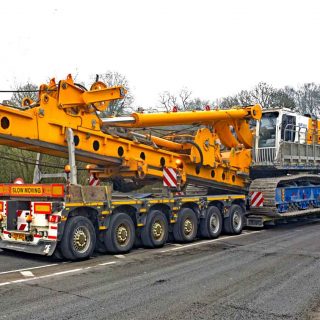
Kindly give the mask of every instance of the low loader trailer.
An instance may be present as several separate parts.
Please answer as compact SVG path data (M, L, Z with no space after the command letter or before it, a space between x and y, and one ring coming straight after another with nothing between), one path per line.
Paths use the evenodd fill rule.
M69 159L68 179L65 184L38 184L40 179L34 179L34 184L19 185L5 184L0 185L0 248L47 255L54 255L73 260L89 258L95 249L103 252L122 253L129 251L138 239L144 247L155 248L163 246L171 234L174 241L189 242L197 238L217 238L223 230L229 234L240 234L244 225L263 226L264 222L309 216L320 212L320 120L311 115L301 115L294 111L284 108L262 109L261 105L238 106L228 109L211 108L207 106L202 110L179 112L176 107L170 112L145 113L141 111L119 117L110 116L104 117L110 103L125 98L126 90L123 86L108 87L98 79L88 90L82 85L76 83L69 74L66 79L56 82L54 78L48 83L40 86L36 102L26 97L19 108L0 104L0 144L12 147ZM77 171L76 160L86 163L89 173L107 186L85 186L77 184ZM164 192L161 196L132 191L163 180ZM203 194L185 192L189 186L205 189ZM159 134L159 126L167 128Z
M109 186L77 186L65 184L47 184L27 185L1 184L0 189L0 248L6 250L12 250L49 256L53 255L71 260L88 259L93 253L95 249L102 252L123 253L130 251L136 241L140 241L144 247L157 248L163 246L167 241L170 233L175 242L192 242L196 237L207 238L216 238L221 234L223 226L229 234L240 234L245 224L245 207L246 199L244 195L186 196L154 196L150 194L126 195L112 195Z

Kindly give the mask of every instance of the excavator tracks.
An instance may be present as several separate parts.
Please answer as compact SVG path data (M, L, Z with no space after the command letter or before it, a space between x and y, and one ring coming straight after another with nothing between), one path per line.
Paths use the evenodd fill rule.
M320 176L313 174L297 174L299 175L294 175L279 177L255 179L251 184L249 190L249 195L252 196L256 192L261 192L263 197L263 205L254 207L251 204L250 213L256 215L260 215L279 218L280 217L289 217L302 216L310 214L314 214L320 212L320 209L315 202L310 200L308 206L307 204L305 209L299 208L299 200L288 201L286 204L287 208L286 212L281 212L279 205L276 200L277 188L280 188L286 192L286 187L294 186L296 183L298 189L300 185L302 189L304 184L310 184L310 186L319 187L320 183ZM303 199L300 201L308 202L308 199Z

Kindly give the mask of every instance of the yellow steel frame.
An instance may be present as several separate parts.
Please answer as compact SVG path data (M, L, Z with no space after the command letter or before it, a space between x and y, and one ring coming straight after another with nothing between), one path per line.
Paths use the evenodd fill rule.
M251 154L252 134L247 123L248 119L260 119L262 109L258 106L227 110L199 111L188 113L145 115L135 114L140 126L185 123L186 119L193 122L206 124L207 128L199 129L194 139L199 148L187 143L180 143L149 136L157 145L147 145L135 140L127 139L103 132L102 123L96 112L106 109L109 101L124 98L125 90L121 87L106 88L102 86L93 86L91 91L85 91L77 86L69 75L66 80L62 81L57 85L53 79L49 84L40 86L39 103L30 109L20 110L0 104L0 144L31 150L58 156L67 157L66 129L71 128L74 133L76 144L76 158L82 161L98 165L97 174L102 178L118 175L134 177L141 180L147 177L155 177L162 178L162 170L163 166L176 168L179 173L180 183L184 184L188 179L195 179L199 181L216 182L226 185L242 188L246 185L247 181L243 174L248 174L248 168L251 162ZM220 152L220 142L230 148L227 152ZM199 147L203 155L203 164L199 167L200 157ZM234 128L237 138L230 132L230 125ZM183 153L179 151L188 149L191 153Z

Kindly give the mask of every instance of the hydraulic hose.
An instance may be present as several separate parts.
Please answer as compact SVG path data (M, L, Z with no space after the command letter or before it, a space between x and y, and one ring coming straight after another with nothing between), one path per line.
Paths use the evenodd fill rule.
M201 149L198 144L193 141L187 141L186 143L193 145L198 151L200 156L200 162L196 164L196 169L199 170L200 170L200 169L203 165L203 153Z

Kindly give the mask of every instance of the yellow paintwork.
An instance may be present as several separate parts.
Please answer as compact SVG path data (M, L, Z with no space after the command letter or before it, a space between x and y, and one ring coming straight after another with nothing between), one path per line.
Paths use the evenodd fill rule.
M66 207L71 207L88 206L96 207L98 206L102 206L105 204L102 202L76 202L72 203L65 203Z
M60 81L58 86L53 78L48 85L40 85L39 104L29 109L19 110L0 104L0 144L21 148L62 157L67 157L66 129L71 128L77 141L76 146L76 159L100 166L98 171L92 170L101 179L117 175L139 179L154 177L163 178L163 166L177 168L180 186L185 184L187 180L193 178L208 183L212 181L243 188L248 181L237 172L248 173L248 169L251 159L252 134L247 123L248 119L261 119L261 107L257 105L243 108L237 107L233 109L168 113L146 114L133 113L136 122L129 127L160 125L172 125L194 123L205 124L207 128L200 128L193 138L193 143L187 141L183 142L175 141L178 136L163 138L149 136L155 145L147 145L132 139L121 138L102 131L102 123L95 110L105 110L108 106L109 101L124 98L125 90L121 87L108 88L100 82L94 84L89 91L85 91L74 84L70 74L66 80ZM231 150L221 153L220 148L221 142ZM200 166L201 158L199 148L203 156L203 162ZM230 125L234 128L235 135L231 132Z
M112 203L114 206L119 205L123 205L123 204L127 205L131 205L140 204L143 202L141 201L134 200L132 201L113 201Z
M308 122L307 137L307 143L310 144L320 144L320 120L309 118Z
M247 119L251 119L260 120L262 114L262 110L259 104L254 106L246 107L241 107L230 109L221 110L221 109L202 111L171 112L153 113L148 114L140 113L133 113L131 116L135 119L134 123L119 123L118 126L134 128L141 127L166 126L170 126L180 124L197 124L195 123L207 124L209 125L216 121L230 121Z

